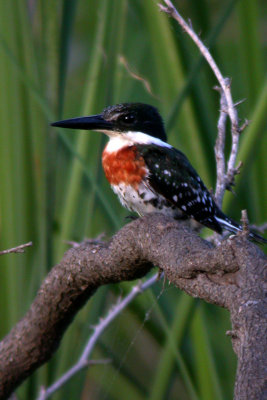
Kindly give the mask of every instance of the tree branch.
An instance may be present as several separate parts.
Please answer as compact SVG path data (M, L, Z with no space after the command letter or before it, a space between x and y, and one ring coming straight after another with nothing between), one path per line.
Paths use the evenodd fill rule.
M218 130L218 135L216 140L216 144L214 150L215 150L217 173L217 178L215 194L215 200L218 206L222 209L222 204L223 198L225 191L225 157L224 153L225 147L226 127L227 115L226 109L227 107L225 94L219 86L214 88L219 91L220 95L220 113L217 126Z
M265 277L266 256L253 244L248 242L242 235L225 241L217 248L193 233L185 222L178 222L159 214L154 214L132 222L121 229L108 243L85 241L78 247L67 250L60 264L54 267L44 281L29 311L3 340L0 345L0 399L5 398L28 376L51 357L56 350L65 331L78 311L101 285L140 278L146 274L155 264L164 271L167 278L177 286L193 296L202 298L207 301L230 309L234 329L237 333L234 343L234 348L240 358L241 370L244 364L257 383L257 391L262 390L262 372L264 357L262 349L256 348L258 361L249 366L244 346L248 345L248 339L240 322L239 307L242 307L242 319L252 307L248 301L257 301L257 306L261 311L263 295L261 284ZM261 325L265 336L266 323L258 310L254 317L250 312L250 324L247 329L253 330L253 341L262 336ZM249 308L243 305L249 303Z
M42 388L38 400L45 400L48 398L58 390L65 384L75 375L81 370L89 366L92 362L89 361L89 358L93 350L95 345L99 338L112 321L140 294L149 288L156 282L158 278L158 274L156 274L142 284L140 283L132 288L130 292L124 299L120 299L109 311L106 317L102 318L101 319L98 324L94 327L94 331L87 342L81 355L77 363L73 366L62 376L54 383L50 387L46 388Z
M122 229L107 243L99 241L86 241L67 252L60 264L53 268L43 283L29 311L25 316L0 343L0 399L7 398L24 379L51 357L56 350L64 333L78 311L101 285L135 279L142 277L155 265L165 272L165 276L179 288L191 295L226 308L230 310L233 330L227 333L232 337L233 346L238 358L238 368L235 389L235 400L263 399L266 392L266 344L267 321L266 316L266 274L267 258L254 244L248 242L244 233L223 242L217 248L195 235L188 227L186 222L178 222L158 214L154 214L130 223ZM167 7L160 5L161 10L175 18L196 44L216 75L221 88L220 113L216 146L217 176L216 201L221 206L225 189L234 184L234 177L238 170L235 166L240 131L236 105L232 101L229 78L224 78L209 51L193 30L191 25L186 23L174 7L170 0L164 0ZM138 285L122 302L118 304L98 326L89 340L78 363L50 388L41 391L39 399L45 399L62 385L76 372L88 365L90 354L97 339L105 327L136 294ZM226 173L224 151L226 119L227 114L231 120L232 146ZM21 252L27 244L0 253Z
M216 77L220 86L221 98L221 111L218 126L218 138L216 144L217 175L216 200L218 199L218 205L221 206L224 191L234 185L234 177L238 172L238 168L235 168L236 160L238 151L239 137L241 132L244 128L240 129L238 114L236 108L236 104L233 103L231 92L231 82L229 78L225 78L222 74L211 54L207 48L193 29L191 23L186 22L174 6L171 0L163 0L166 6L159 4L160 10L167 14L177 21L182 28L191 38L197 46L204 57L210 66ZM232 141L231 150L227 166L227 172L223 174L223 168L225 171L224 150L224 142L223 137L225 129L226 120L225 115L228 115L231 122L231 129Z
M16 247L5 250L0 251L0 255L8 254L13 253L23 253L25 252L25 248L32 246L33 244L32 242L28 242L28 243L17 246Z

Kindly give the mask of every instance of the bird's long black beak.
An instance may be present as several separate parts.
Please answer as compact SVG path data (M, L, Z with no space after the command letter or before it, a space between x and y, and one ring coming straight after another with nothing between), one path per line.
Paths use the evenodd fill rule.
M112 130L112 126L111 122L104 120L101 114L97 115L96 115L85 117L81 117L64 120L55 122L51 124L51 126L65 128L73 129L88 130Z

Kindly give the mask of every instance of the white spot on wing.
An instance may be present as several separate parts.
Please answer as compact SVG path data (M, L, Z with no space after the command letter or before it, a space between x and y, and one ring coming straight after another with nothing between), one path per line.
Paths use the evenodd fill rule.
M171 176L171 175L170 171L169 171L165 169L164 172L165 175Z

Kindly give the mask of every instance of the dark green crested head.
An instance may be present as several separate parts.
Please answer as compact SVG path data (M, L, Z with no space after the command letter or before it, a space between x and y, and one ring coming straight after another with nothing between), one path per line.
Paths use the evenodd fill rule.
M111 122L114 128L119 131L124 132L130 131L137 132L142 132L154 137L158 138L164 141L167 141L167 139L164 127L163 121L157 109L151 105L140 103L124 103L108 107L103 111L102 115L105 120Z
M104 111L100 114L87 117L83 117L60 121L53 123L52 126L75 129L96 130L107 132L119 132L123 133L132 132L141 132L166 142L167 140L162 118L155 107L141 103L124 103L116 105L110 106L104 109Z

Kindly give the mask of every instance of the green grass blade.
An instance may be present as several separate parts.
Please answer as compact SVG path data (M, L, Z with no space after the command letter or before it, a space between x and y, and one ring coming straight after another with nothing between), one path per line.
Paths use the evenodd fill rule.
M236 181L235 179L236 187L235 189L237 192L243 180L248 181L248 176L247 171L255 161L254 157L261 148L262 146L262 140L264 140L265 130L266 115L267 101L267 79L265 79L265 82L262 88L261 92L254 109L252 113L249 118L251 122L249 126L242 135L242 140L240 144L240 149L238 155L238 160L241 160L244 166L241 171L241 174L236 176ZM224 201L224 206L226 210L229 210L233 201L233 195L229 193L226 193Z
M194 368L196 372L196 375L200 392L200 399L211 400L215 399L218 400L223 400L223 393L220 385L218 376L216 371L216 367L215 360L210 347L210 342L208 337L204 314L201 307L199 307L192 322L192 334L194 350Z
M175 358L174 348L179 348L183 337L188 320L191 315L192 309L194 305L194 299L184 294L182 294L177 305L172 325L169 329L169 333L166 337L166 342L162 349L160 358L152 384L149 397L150 400L160 400L166 397L168 386L170 383L170 377L174 368ZM198 399L193 389L191 391L191 399Z
M68 185L65 197L65 204L63 205L61 218L62 222L61 230L59 238L56 259L60 258L66 248L63 241L71 239L71 233L74 221L75 207L77 203L79 194L79 188L81 184L82 173L80 164L78 160L74 159L70 168L70 174L68 180ZM99 21L97 35L96 33L95 45L91 59L92 61L89 66L87 76L84 93L84 103L81 114L84 115L87 110L93 110L93 106L96 99L98 86L96 77L101 66L102 58L102 51L105 35L106 23L108 15L107 8L107 1L102 1L100 13L102 17ZM76 148L76 152L83 158L85 158L88 147L88 143L91 139L89 135L83 134L78 137Z

